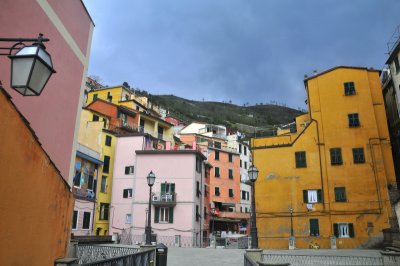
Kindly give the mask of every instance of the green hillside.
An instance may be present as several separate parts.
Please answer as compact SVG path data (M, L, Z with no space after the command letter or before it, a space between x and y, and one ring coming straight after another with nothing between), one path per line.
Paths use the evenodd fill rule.
M192 101L172 95L152 95L152 99L154 103L168 110L169 114L186 122L202 122L223 125L227 127L237 129L244 132L254 132L254 127L257 127L257 132L263 131L264 135L271 135L267 132L272 130L274 125L286 124L292 122L295 117L302 114L302 112L291 108L274 105L238 106L233 104L217 102Z

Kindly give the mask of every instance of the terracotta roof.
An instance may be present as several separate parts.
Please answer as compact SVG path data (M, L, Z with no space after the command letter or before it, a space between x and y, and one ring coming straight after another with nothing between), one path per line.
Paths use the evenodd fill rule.
M370 71L375 72L380 72L380 70L376 70L372 68L363 67L345 66L337 66L332 68L331 68L322 72L320 72L316 74L305 79L304 78L304 83L306 83L306 81L313 79L317 77L325 74L332 71L343 68L348 69L354 69Z
M144 154L195 154L199 155L206 161L207 159L202 153L196 150L139 150L135 151L137 155Z

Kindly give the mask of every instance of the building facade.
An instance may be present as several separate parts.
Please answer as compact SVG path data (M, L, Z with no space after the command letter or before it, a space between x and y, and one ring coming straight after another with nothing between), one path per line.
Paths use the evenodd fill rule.
M322 248L336 247L341 248L371 247L382 241L382 230L391 226L392 213L389 198L388 188L396 186L396 182L391 153L391 148L379 78L379 71L365 68L351 67L336 67L308 78L304 81L307 94L308 113L296 118L296 129L277 136L252 139L253 159L259 171L255 189L257 220L260 248L288 248L288 238L294 235L296 248L308 248L310 244L317 244Z
M6 0L1 2L2 10L8 10L0 17L0 30L2 37L17 38L36 38L39 33L43 33L45 38L51 39L45 43L46 49L51 55L56 73L52 76L39 97L24 97L10 88L9 80L11 68L9 64L4 63L0 64L1 81L20 111L28 120L31 126L35 131L44 148L54 162L64 178L71 185L74 172L74 162L76 153L76 141L78 133L80 113L84 93L87 69L90 53L91 42L94 25L82 1L47 1L37 0L33 1L13 0Z

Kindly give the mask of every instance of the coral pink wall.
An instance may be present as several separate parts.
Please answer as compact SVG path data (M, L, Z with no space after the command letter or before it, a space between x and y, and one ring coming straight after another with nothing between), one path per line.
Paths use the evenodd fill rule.
M1 6L0 27L1 37L18 38L32 38L37 37L39 33L43 33L45 37L50 39L50 42L46 43L47 51L51 54L54 66L57 73L52 76L39 97L24 97L12 90L9 85L10 69L10 64L8 59L4 57L0 58L0 78L4 87L12 97L16 105L32 126L44 148L61 172L64 179L69 180L69 174L77 114L83 78L86 74L84 71L86 62L80 61L74 52L41 7L36 1L14 0L1 0ZM88 58L88 44L92 23L81 1L54 1L49 2L55 12L64 24L65 27L79 47L84 56ZM2 46L7 45L2 42Z

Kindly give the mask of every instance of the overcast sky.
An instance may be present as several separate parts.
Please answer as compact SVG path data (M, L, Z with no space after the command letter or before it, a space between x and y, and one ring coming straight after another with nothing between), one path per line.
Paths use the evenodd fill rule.
M314 70L322 71L338 65L363 66L382 69L386 60L387 43L400 22L400 0L354 0L350 1L316 0L275 0L195 0L140 0L113 1L101 0L83 0L95 24L88 75L98 75L106 86L121 85L125 80L133 87L147 90L150 94L172 94L192 100L223 101L231 101L235 104L280 102L292 107L304 107L305 94L303 82L304 74L310 74Z

